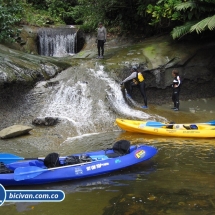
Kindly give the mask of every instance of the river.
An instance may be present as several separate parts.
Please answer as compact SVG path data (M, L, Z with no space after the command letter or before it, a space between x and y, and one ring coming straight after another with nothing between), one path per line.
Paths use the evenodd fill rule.
M27 187L10 187L6 189L42 189L46 190L53 189L59 189L64 191L66 195L64 201L57 203L14 203L6 202L0 209L1 214L32 214L42 214L47 215L60 214L65 215L69 214L88 215L132 215L136 214L159 215L169 214L192 215L210 215L215 214L215 197L214 190L215 158L214 139L169 138L130 133L120 130L114 123L116 117L123 117L133 119L139 119L182 122L206 122L215 119L214 106L214 98L208 99L203 98L195 101L181 101L181 107L179 113L171 110L172 102L161 106L149 105L149 110L140 110L138 102L128 103L125 99L118 83L107 74L102 64L95 61L80 62L77 67L69 68L48 82L40 82L32 90L28 91L19 101L9 96L3 105L8 108L2 108L2 115L5 119L4 124L8 124L6 115L16 123L32 125L32 118L50 116L60 118L60 123L55 126L33 126L33 130L28 135L6 140L0 140L0 151L11 153L25 157L45 156L51 152L57 152L62 156L74 153L105 149L112 146L115 141L122 139L127 139L133 144L143 144L155 146L158 150L158 154L149 161L109 174L87 179Z

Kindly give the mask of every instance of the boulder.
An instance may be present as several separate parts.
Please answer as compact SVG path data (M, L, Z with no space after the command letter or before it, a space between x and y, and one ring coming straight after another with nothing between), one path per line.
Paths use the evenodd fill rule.
M51 126L56 125L59 121L60 120L56 117L43 117L45 118L41 117L36 117L38 118L33 119L32 124L36 125L40 125Z
M15 125L8 127L0 131L0 138L4 139L9 138L17 137L18 136L28 134L33 128L28 126L20 125Z

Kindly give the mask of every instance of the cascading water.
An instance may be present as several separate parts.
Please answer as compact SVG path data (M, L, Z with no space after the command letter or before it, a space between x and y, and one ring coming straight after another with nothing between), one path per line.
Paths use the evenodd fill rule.
M44 117L49 116L61 118L61 123L69 124L69 128L72 136L82 135L89 133L97 133L116 130L114 126L114 122L117 116L121 116L129 118L142 119L153 119L157 116L152 116L142 111L133 109L126 103L119 85L116 81L109 77L105 71L103 66L97 66L93 69L88 69L84 65L75 70L71 68L61 73L54 79L51 81L59 81L58 85L52 87L49 97L40 113L40 117Z
M48 56L61 57L75 54L76 50L76 37L77 29L73 28L67 28L42 28L38 31L39 45L39 54L42 55Z

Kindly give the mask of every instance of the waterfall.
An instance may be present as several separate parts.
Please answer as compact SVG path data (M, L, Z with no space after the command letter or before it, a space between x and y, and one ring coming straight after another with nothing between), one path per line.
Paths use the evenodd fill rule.
M50 116L59 118L68 125L67 130L71 131L71 136L81 135L89 133L112 131L114 130L113 124L117 116L120 116L145 120L157 118L156 116L152 116L141 110L135 109L129 106L124 98L119 84L106 73L103 66L95 66L95 68L86 68L86 65L81 65L75 69L70 68L64 71L51 81L58 82L58 84L54 85L49 88L48 96L44 105L40 112L40 117Z
M69 55L72 55L76 53L76 37L77 29L73 28L65 27L67 28L41 28L38 32L38 43L39 54L41 55L57 57L61 57Z

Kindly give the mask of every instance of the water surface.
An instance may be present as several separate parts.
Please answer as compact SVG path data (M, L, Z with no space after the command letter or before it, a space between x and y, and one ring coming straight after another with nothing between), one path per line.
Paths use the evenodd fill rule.
M61 214L98 215L102 214L106 215L121 214L153 214L157 215L161 214L188 214L211 215L215 213L214 175L215 173L215 151L214 147L215 143L213 139L192 139L156 137L124 132L113 132L104 134L96 134L89 137L82 137L73 144L71 139L71 147L74 147L74 151L86 151L111 146L107 143L113 142L119 139L126 139L130 140L132 144L137 144L144 143L148 145L152 145L158 148L158 154L150 160L114 173L93 178L64 182L52 184L27 187L10 187L6 189L59 189L64 191L66 195L64 201L57 203L5 203L0 209L1 213L14 214ZM69 139L65 144L69 145Z

